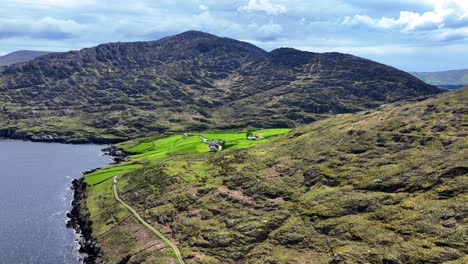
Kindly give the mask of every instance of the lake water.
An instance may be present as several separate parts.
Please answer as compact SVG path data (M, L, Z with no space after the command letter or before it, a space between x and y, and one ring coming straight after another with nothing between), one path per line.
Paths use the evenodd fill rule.
M81 177L81 172L98 167L101 167L111 162L111 157L102 155L100 151L104 146L94 145L73 145L46 143L37 143L7 140L0 140L0 264L19 264L23 263L40 264L52 264L61 263L72 264L79 263L74 231L66 228L66 213L71 207L72 193L70 189L71 179Z

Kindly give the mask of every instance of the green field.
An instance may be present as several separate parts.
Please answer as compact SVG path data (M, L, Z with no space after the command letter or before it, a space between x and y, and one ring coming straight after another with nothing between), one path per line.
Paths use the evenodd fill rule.
M139 164L129 164L131 165L112 166L104 168L92 173L86 175L85 180L87 184L93 185L98 184L114 176L126 173L135 169L141 168L143 166Z
M289 132L292 129L265 129L261 130L256 130L251 133L260 137L265 137L261 140L247 140L245 132L217 132L189 133L188 137L184 139L183 135L175 135L159 138L151 138L139 139L118 144L117 146L133 154L129 159L133 161L152 160L170 155L193 154L209 152L209 149L206 143L202 142L199 136L210 139L226 140L226 144L224 146L224 150L233 149L241 149L248 148L266 141L271 137Z
M267 141L272 137L289 132L292 129L283 128L278 129L265 129L252 131L252 134L265 138L260 140L247 140L245 131L216 132L190 133L185 139L182 134L138 139L117 144L116 146L132 154L127 161L118 165L110 166L85 175L85 181L90 185L95 185L103 182L117 175L124 174L143 167L143 163L154 162L162 158L173 155L196 154L209 152L208 145L198 137L201 136L210 139L226 140L223 151L228 151L234 149L243 149L251 147Z

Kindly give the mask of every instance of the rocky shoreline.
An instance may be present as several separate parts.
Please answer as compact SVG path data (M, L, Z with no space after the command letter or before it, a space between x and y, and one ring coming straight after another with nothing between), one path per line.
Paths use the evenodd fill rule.
M57 133L50 133L46 134L44 133L34 134L22 131L18 131L14 128L0 128L0 138L12 139L19 140L24 140L36 142L64 143L67 144L114 144L122 142L128 140L128 138L105 138L92 136L82 137L76 137L72 135L61 135Z
M86 203L86 195L87 185L82 176L81 178L72 180L73 199L71 203L72 207L71 211L67 213L68 220L67 223L67 227L74 229L79 237L79 252L81 256L80 260L85 264L97 264L104 263L102 260L102 251L96 239L92 237L92 222L89 218L89 212ZM116 164L126 159L127 153L114 146L110 146L103 149L102 150L105 155L113 156L114 164ZM93 172L98 169L93 169L83 173L83 175Z
M120 163L121 162L125 160L128 155L130 154L121 149L114 146L110 146L103 149L102 150L103 153L108 156L112 156L113 158L114 164ZM85 172L85 174L86 174L91 172Z
M91 236L92 232L91 226L92 222L89 218L89 213L85 204L87 184L84 181L84 177L72 180L72 187L73 193L72 210L66 214L69 219L66 227L74 229L80 238L78 242L79 246L80 259L84 264L103 263L101 260L102 252L96 240Z

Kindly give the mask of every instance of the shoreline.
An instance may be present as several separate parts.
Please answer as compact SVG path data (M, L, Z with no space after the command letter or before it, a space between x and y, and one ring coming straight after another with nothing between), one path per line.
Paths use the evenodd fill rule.
M88 220L89 214L86 207L81 203L85 202L87 185L84 181L83 177L72 181L73 198L71 203L72 209L67 214L68 220L66 224L67 228L70 228L74 230L78 238L77 242L78 246L79 259L83 264L101 263L102 253L96 239L92 238L91 231L92 220Z
M82 138L76 137L60 136L54 133L52 134L42 134L37 135L26 133L27 132L18 131L14 128L0 128L0 139L6 139L28 141L35 142L52 143L75 144L114 144L122 142L129 140L129 138L104 138L91 136Z
M71 205L71 210L66 215L68 219L66 223L67 228L73 229L78 238L76 242L78 245L79 260L84 264L102 264L102 251L96 239L92 237L92 220L89 219L89 212L86 203L87 184L84 180L85 175L99 169L100 168L96 168L83 172L81 177L71 181L71 190L73 191L73 195ZM128 154L114 146L110 146L101 150L104 155L112 156L114 162L109 164L110 165L117 164L124 160L127 155Z

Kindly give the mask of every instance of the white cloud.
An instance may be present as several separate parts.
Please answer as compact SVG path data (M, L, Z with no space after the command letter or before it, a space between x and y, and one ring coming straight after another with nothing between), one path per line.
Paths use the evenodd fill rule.
M435 1L427 0L433 7L432 11L421 13L410 11L401 11L398 18L391 18L387 17L375 18L365 15L356 15L352 17L346 17L342 24L351 26L362 25L375 28L382 28L386 29L399 28L404 32L417 31L434 30L464 26L464 27L468 27L468 1L464 0L441 0Z
M93 0L16 0L14 4L19 5L27 5L31 7L46 8L62 7L62 8L66 7L67 8L83 6L97 3L99 1Z
M156 39L185 31L194 29L208 32L214 34L220 34L220 32L229 32L232 34L236 35L244 31L246 29L239 24L230 20L214 16L212 12L208 10L196 14L183 16L174 16L163 12L155 14L153 17L144 17L137 19L127 19L114 22L107 28L113 31L113 37L118 36L122 39L139 40L146 39L144 40ZM159 23L154 23L154 17L159 17Z
M431 37L436 40L444 42L457 41L468 39L468 27L463 27L465 28L459 28L441 29L436 31Z
M467 54L468 48L459 49L456 53L452 51L453 45L468 46L468 19L467 10L468 0L384 0L375 1L357 0L209 0L136 0L132 1L110 0L3 0L1 5L0 30L0 52L5 53L20 49L63 50L93 46L102 43L121 41L136 41L153 40L192 29L204 31L217 35L246 40L268 50L280 47L294 47L326 52L333 50L365 56L414 70L420 67L442 67L453 68L458 65L466 68L466 62L460 54ZM407 59L406 65L397 61ZM450 49L439 49L451 44ZM439 53L444 55L444 59L439 59ZM423 52L425 56L415 56ZM364 29L373 29L371 33Z
M377 20L370 17L366 15L359 15L359 14L352 17L348 16L343 20L343 24L348 26L352 26L363 25L370 27L374 27L376 24Z
M43 29L60 30L65 32L67 31L72 32L76 32L82 29L84 27L73 20L69 19L64 20L60 19L56 19L51 17L45 17L34 23L32 25L33 30L45 30Z
M270 15L276 15L284 13L288 12L287 11L287 9L285 5L272 3L270 0L249 0L248 4L243 6L238 10L249 12L253 12L255 11L260 12L264 12Z
M298 48L302 50L314 52L337 52L360 55L367 57L371 55L383 55L391 53L391 54L406 55L414 53L417 47L413 47L398 45L378 45L374 46L337 46L333 47L327 46L299 46Z
M0 39L22 36L34 38L66 39L85 31L85 26L78 23L70 19L63 20L50 17L44 17L38 20L26 19L11 19L0 21Z
M284 28L280 25L272 22L265 24L257 24L256 22L252 22L247 26L247 30L255 34L259 39L266 40L272 40L278 38L281 33L282 33L283 29Z

